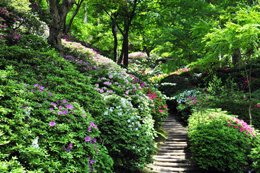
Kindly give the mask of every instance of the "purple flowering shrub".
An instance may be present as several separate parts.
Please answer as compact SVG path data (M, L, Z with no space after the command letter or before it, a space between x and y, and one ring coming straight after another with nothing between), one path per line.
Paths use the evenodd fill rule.
M40 29L41 23L33 14L27 13L20 11L16 10L15 8L11 6L11 4L6 1L1 1L0 4L0 42L3 42L10 46L18 44L27 43L19 39L25 35L28 35L32 30L37 31L40 33L43 33L43 30Z
M12 157L16 157L18 162L29 171L55 172L57 169L60 172L82 172L109 171L113 166L113 160L108 156L106 148L101 146L98 141L100 132L95 122L90 113L74 101L69 101L64 94L58 94L39 84L32 85L20 83L12 80L3 81L0 89L3 93L0 101L0 105L5 105L5 111L1 111L1 129L3 129L3 138L9 141L1 146L0 152L4 154L0 161L11 161ZM12 167L8 168L10 172ZM106 164L104 162L106 158ZM103 167L105 164L106 168Z
M250 153L252 147L252 143L258 136L254 129L248 125L242 120L240 120L234 116L228 115L227 116L226 111L222 111L214 109L207 109L199 113L195 111L193 113L189 118L188 135L190 139L191 145L190 149L192 150L193 157L200 167L209 171L210 172L218 171L223 172L236 172L243 171L251 169L251 160L248 156Z
M95 90L99 92L100 94L105 95L113 93L118 95L131 101L134 107L139 110L139 114L143 119L150 116L154 117L156 128L162 119L165 119L166 112L154 112L154 107L161 106L156 103L152 99L145 95L145 93L140 89L146 85L146 83L140 81L133 75L127 73L120 68L115 62L111 61L107 58L101 56L93 51L78 44L78 50L72 42L71 44L64 42L65 47L72 49L77 49L81 54L76 58L70 55L66 55L65 58L66 59L77 67L78 70L85 74L90 79L91 85L95 87ZM83 52L92 52L87 56L83 57ZM150 123L149 129L153 129L155 125ZM163 107L166 105L161 100ZM102 62L103 65L98 64L97 62ZM162 97L159 93L159 91L156 92L160 95L160 99ZM92 59L94 56L94 60Z

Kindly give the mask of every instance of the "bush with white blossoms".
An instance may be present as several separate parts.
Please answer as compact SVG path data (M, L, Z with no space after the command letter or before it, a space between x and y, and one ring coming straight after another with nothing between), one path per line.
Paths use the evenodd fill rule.
M147 135L147 128L145 124L143 124L141 118L138 114L138 110L127 100L114 94L113 95L105 96L104 100L107 106L99 124L100 129L102 137L104 140L104 145L108 148L109 154L113 159L115 163L115 168L120 169L120 168L124 169L124 172L129 172L134 171L138 167L144 167L148 163L152 163L153 159L152 160L151 156L154 152L155 145L152 140L152 136Z
M201 93L201 89L195 89L193 90L185 90L184 92L177 94L179 95L174 96L174 97L176 100L178 104L180 104L185 103L188 98L196 98L196 94L197 95Z

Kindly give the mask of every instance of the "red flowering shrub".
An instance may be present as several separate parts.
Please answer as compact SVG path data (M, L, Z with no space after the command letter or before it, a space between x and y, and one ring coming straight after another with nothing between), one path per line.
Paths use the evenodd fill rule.
M150 99L153 100L154 106L154 112L152 114L154 121L155 119L155 123L154 127L157 128L162 124L162 120L167 118L168 114L168 108L166 104L166 101L162 99L162 95L161 92L160 92L154 88L149 87L145 87L139 90L143 91L145 94L145 95L149 96Z

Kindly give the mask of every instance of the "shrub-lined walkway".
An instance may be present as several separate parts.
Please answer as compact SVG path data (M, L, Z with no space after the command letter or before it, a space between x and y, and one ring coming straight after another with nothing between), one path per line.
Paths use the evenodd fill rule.
M168 135L165 142L161 144L160 143L159 149L157 154L153 156L155 160L153 164L148 165L149 168L153 168L153 172L158 172L162 173L165 172L170 173L191 172L195 172L200 171L194 166L193 166L190 160L191 156L191 154L188 149L188 140L187 129L182 126L172 115L169 115L166 120L163 121L163 128L167 131Z

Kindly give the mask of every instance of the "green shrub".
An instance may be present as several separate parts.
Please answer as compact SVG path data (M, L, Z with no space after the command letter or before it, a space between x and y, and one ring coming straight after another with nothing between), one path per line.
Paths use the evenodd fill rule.
M115 95L104 96L104 99L107 103L107 107L102 119L102 122L100 122L100 128L104 142L105 146L108 148L110 156L115 160L115 166L123 168L123 172L132 172L136 170L136 168L144 167L148 163L152 163L153 159L151 157L152 154L154 154L154 143L152 142L153 136L147 133L148 125L138 115L138 111L130 102L125 99Z
M231 172L235 172L242 171L248 169L250 165L250 161L247 156L251 150L250 143L255 136L255 132L242 120L227 115L223 112L214 110L206 110L200 114L195 112L190 116L189 121L188 135L190 139L192 156L196 161L200 167L209 171Z
M251 93L252 98L257 99L255 100L260 100L260 89L259 89L255 90L255 91Z
M260 137L256 137L258 138L254 138L254 139L251 144L252 144L252 147L251 152L249 156L252 160L253 161L252 166L253 169L251 169L257 173L260 173Z
M3 138L11 142L5 144L1 147L0 152L4 154L4 157L1 157L1 161L10 161L11 157L16 157L23 167L32 171L54 172L58 170L61 172L87 172L94 169L104 172L111 170L113 163L104 162L104 153L100 155L98 153L102 147L97 141L100 133L89 112L84 110L78 103L73 100L66 100L63 94L57 94L38 84L32 85L22 83L20 84L15 81L5 79L5 85L1 85L0 89L3 93L0 101L0 105L5 105L7 110L1 112L1 129L3 129Z

